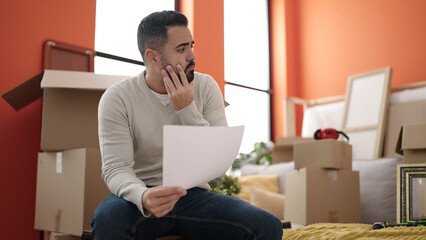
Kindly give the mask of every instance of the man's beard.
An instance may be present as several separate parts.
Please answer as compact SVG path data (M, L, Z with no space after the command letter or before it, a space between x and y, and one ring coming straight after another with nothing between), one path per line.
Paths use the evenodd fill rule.
M192 70L190 70L187 74L187 70L190 66L194 66L195 68L195 62L193 61L191 61L187 66L185 70L185 73L187 77L188 83L192 82L195 76L194 72L196 71Z
M195 66L195 62L193 61L191 61L186 67L184 71L185 74L187 78L189 84L193 80L195 76L194 72L195 72L194 70L190 70L188 73L188 68L192 66L196 67ZM169 65L170 65L164 57L161 58L163 69L167 68L165 67ZM182 81L180 77L179 73L175 72L179 79L182 84ZM169 76L171 79L170 73ZM172 68L175 69L175 67Z

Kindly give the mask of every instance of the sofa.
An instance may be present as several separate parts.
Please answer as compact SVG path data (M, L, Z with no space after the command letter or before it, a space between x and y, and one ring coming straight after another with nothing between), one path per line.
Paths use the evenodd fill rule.
M391 90L387 115L382 157L373 159L352 159L352 171L359 171L360 185L360 197L361 223L370 224L381 221L396 222L397 196L397 165L404 163L403 157L395 152L398 136L402 125L417 122L426 122L426 81L399 87ZM293 161L270 164L269 166L248 164L241 166L241 179L244 191L245 200L265 209L280 217L285 215L281 205L285 204L285 188L286 174L295 170ZM301 137L312 137L316 129L331 128L339 129L341 125L344 102L344 96L331 97L329 102L321 100L302 101L299 99L287 100L285 104L295 104L303 102L304 112ZM284 121L295 124L294 115L288 114ZM294 106L286 107L294 110ZM262 194L268 197L258 196ZM294 125L289 127L294 128Z
M361 222L371 224L375 222L383 221L396 222L396 187L397 183L396 174L396 165L403 163L402 157L391 157L389 158L382 158L374 160L353 160L353 171L359 171L360 179L360 194L361 216ZM276 196L283 195L285 200L285 188L286 174L290 172L294 171L294 161L289 162L278 163L267 166L263 165L246 164L241 167L241 175L244 182L244 177L251 176L255 176L252 181L258 181L257 185L253 185L257 188L265 189L265 184L270 186L264 191L271 192L270 185L274 185L274 179L266 176L277 176L278 193ZM266 209L282 209L279 207L270 205L279 205L280 203L273 200L273 196L263 200L269 203L257 203L258 206L264 206L270 204ZM250 197L256 198L260 198L255 191ZM247 183L245 187L250 186Z

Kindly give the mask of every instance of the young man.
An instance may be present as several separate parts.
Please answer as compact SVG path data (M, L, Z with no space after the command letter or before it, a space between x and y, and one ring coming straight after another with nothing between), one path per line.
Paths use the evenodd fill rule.
M196 56L193 51L194 40L188 27L186 16L170 10L151 14L142 20L138 29L138 45L147 69L139 75L116 84L108 89L103 95L99 104L99 128L100 148L102 156L102 176L112 193L98 207L92 219L93 235L95 240L148 239L174 234L182 235L189 239L266 239L270 240L282 238L282 226L280 220L267 212L236 198L207 191L208 184L187 190L177 187L162 187L162 137L164 125L200 125L204 126L227 125L224 109L224 104L219 87L211 76L194 72Z

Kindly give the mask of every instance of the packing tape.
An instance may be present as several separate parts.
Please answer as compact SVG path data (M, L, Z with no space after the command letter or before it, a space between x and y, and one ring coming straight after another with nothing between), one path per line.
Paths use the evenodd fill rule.
M62 174L62 152L57 152L56 155L56 173L58 174Z
M55 222L54 231L56 232L60 232L61 221L62 213L62 209L60 208L58 208L56 212L55 218Z
M337 170L328 170L327 173L328 173L328 177L329 181L337 181L338 179L338 174Z

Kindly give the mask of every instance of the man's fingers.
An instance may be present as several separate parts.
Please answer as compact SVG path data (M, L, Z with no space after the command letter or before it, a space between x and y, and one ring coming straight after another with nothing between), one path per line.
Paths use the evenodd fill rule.
M182 196L186 195L186 190L180 187L154 187L152 188L147 190L143 195L143 201L144 207L152 211L153 208L157 208L158 206L172 202L175 202L179 200Z
M168 93L171 93L172 88L173 90L176 89L176 88L172 81L171 81L169 76L166 70L163 69L161 72L162 72L164 82L166 89Z
M165 69L162 69L163 80L165 85L166 90L169 97L172 105L175 110L178 111L184 108L189 105L193 101L194 97L193 89L193 85L188 83L188 81L182 65L178 64L176 68L181 79L182 79L182 84L178 77L178 76L172 66L168 65Z
M153 213L157 217L163 216L171 211L178 200L187 193L183 188L179 187L164 187L160 186L158 187L154 187L146 191L143 196L143 201L144 207Z
M181 81L182 85L185 86L189 84L185 73L183 68L179 63L176 67L177 70L179 74Z
M173 67L169 65L169 66L166 67L166 69L170 75L172 79L172 81L176 89L180 87L178 86L181 86L181 84L178 77L177 77L176 73L173 68Z
M157 197L154 199L152 200L155 200L155 205L159 206L165 204L175 201L176 201L182 196L179 194L174 194L170 195L161 197Z
M165 215L171 211L175 205L178 200L177 198L176 200L157 206L156 207L152 209L152 213L157 217L161 217Z

